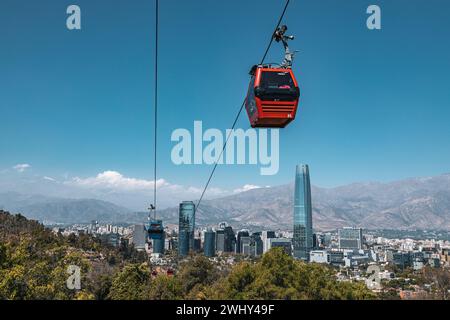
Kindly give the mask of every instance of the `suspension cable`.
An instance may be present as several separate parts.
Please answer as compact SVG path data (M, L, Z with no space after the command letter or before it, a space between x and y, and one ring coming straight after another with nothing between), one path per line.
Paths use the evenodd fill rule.
M233 131L241 113L245 104L245 100L244 100L236 116L231 129L227 137L219 156L215 162L212 170L205 186L203 190L200 198L197 203L195 210L195 212L198 208L210 183L218 164L219 159L220 160L225 149L229 139Z
M153 197L154 197L153 201L154 219L156 219L157 194L157 145L158 111L158 45L159 41L158 37L159 33L159 0L154 0L156 1L155 8L155 52L155 75L154 82L155 80L154 87L155 92L154 95L154 188Z
M231 129L225 141L222 149L218 157L215 162L206 184L199 199L195 208L195 213L199 207L214 174L217 167L218 163L222 156L227 144L232 132L233 132L236 124L245 105L245 98L239 109L234 121ZM269 43L261 60L260 64L263 64L266 57L271 46L273 42L273 35L279 27L285 14L290 1L291 0L287 0L281 15L273 32L270 39Z
M269 43L263 56L261 60L260 64L263 64L266 57L271 46L273 42L273 34L276 32L280 25L285 14L290 1L291 0L287 0L284 8L282 13L274 30L274 31L271 36Z

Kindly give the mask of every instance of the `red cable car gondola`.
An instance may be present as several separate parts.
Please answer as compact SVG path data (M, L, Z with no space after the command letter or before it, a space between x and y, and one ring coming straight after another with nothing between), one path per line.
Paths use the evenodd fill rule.
M254 67L251 73L253 74L250 83L246 100L245 105L250 121L252 127L274 127L283 128L295 118L300 94L299 88L297 82L291 69L285 68L273 68L270 66L264 66L260 65Z
M287 28L285 25L276 30L273 37L277 42L282 41L285 51L285 58L282 64L276 68L269 65L257 65L253 66L250 72L251 78L245 104L250 123L252 127L268 127L283 128L288 124L295 119L300 96L300 92L298 84L291 69L294 52L290 52L287 42L295 37L285 35Z

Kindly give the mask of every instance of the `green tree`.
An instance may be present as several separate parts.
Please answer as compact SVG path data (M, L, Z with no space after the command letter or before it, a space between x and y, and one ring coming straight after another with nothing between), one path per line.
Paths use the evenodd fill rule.
M151 275L147 264L130 264L126 266L114 276L108 297L114 300L144 300L149 298L150 294L150 289Z
M222 280L217 282L212 288L205 290L206 297L216 299L372 299L376 297L362 282L341 282L337 281L334 270L325 265L317 264L308 264L298 261L287 255L280 248L276 248L263 255L261 260L253 264L246 262L240 264L233 268L229 275Z
M181 284L184 293L186 298L191 299L197 299L200 292L202 292L204 287L212 285L215 281L219 278L220 274L214 265L210 261L210 260L202 255L194 255L189 257L187 261L183 262L180 266L179 272L177 276Z
M3 270L0 271L0 299L5 300L22 300L26 299L28 287L26 281L26 270L24 266L20 265L16 265L9 269Z
M179 279L175 277L171 276L164 275L160 275L155 278L151 283L150 295L149 298L153 300L177 300L183 298L183 292L181 284Z

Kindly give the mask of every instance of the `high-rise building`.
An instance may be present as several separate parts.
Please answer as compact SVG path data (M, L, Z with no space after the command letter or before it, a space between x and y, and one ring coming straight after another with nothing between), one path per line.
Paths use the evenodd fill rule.
M236 253L241 253L241 238L244 237L249 237L249 231L245 229L241 230L237 233L236 249Z
M165 233L163 233L160 238L156 239L151 239L153 251L153 253L164 254L165 250Z
M194 244L193 251L198 252L202 251L201 250L201 239L199 238L194 238Z
M291 255L292 255L292 242L290 239L284 238L269 238L267 241L267 250L269 250L273 248L280 247L283 249L286 254Z
M144 225L142 224L137 224L133 226L133 230L131 242L133 243L135 248L138 250L144 250L145 248L146 241L147 237L147 232Z
M253 233L251 237L255 250L254 254L255 256L259 256L263 254L263 242L261 238L261 233L257 232L255 233Z
M156 254L164 254L165 250L165 233L162 220L153 219L149 217L149 220L146 228L147 232L148 242L150 242L152 247L152 252Z
M179 206L179 212L178 245L178 251L180 256L186 256L189 252L194 249L194 242L195 220L195 204L191 201L183 201Z
M361 228L345 227L344 228L338 229L338 239L339 249L344 249L361 250L363 246L363 239L362 230Z
M216 231L216 244L217 252L235 252L236 240L234 232L231 226L228 226L225 222L221 222L223 223L220 223L218 228Z
M216 248L217 252L224 252L225 250L225 230L223 229L217 229L215 234L216 236Z
M92 233L97 233L98 229L98 221L94 220L92 220L89 228L89 233L94 234Z
M327 233L323 235L322 244L324 247L328 247L331 246L332 242L332 235L329 233Z
M216 245L215 240L216 240L215 236L216 238L215 232L211 229L210 228L206 230L204 234L204 246L203 244L204 250L204 255L208 257L212 257L215 255Z
M255 256L260 256L263 252L263 243L261 239L261 235L258 231L257 233L252 233L252 235L250 236L241 234L240 241L240 252L242 255Z
M317 249L319 245L318 242L319 242L318 239L318 235L315 233L313 233L313 249Z
M240 253L244 255L254 256L255 254L254 249L254 245L252 245L252 240L250 236L242 236L240 239L240 244L241 248L240 249Z
M262 231L261 237L263 244L263 253L267 252L269 249L269 239L276 238L275 232L273 231Z
M225 229L226 240L225 245L225 252L235 252L236 243L236 239L235 234L231 226L227 226Z
M308 165L297 165L296 170L294 198L294 219L293 242L293 253L295 258L296 258L308 261L309 257L309 252L311 251L313 244L312 216L311 188L310 183L309 170Z

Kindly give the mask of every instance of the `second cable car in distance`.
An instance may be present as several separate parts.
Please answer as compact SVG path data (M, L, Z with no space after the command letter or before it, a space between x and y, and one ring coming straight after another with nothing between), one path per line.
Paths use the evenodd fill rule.
M150 220L147 227L148 238L151 239L155 240L159 240L163 239L164 235L164 229L162 220L150 219Z
M285 57L283 63L278 66L273 66L269 64L253 66L250 72L251 78L245 103L246 110L252 127L273 128L283 128L288 124L295 119L300 96L300 90L297 81L291 68L294 52L290 52L287 43L288 40L292 40L294 36L286 36L284 31L288 30L286 26L282 26L274 33L273 37L277 42L282 41L285 49Z
M163 239L165 231L164 232L163 221L161 220L156 219L156 215L155 217L154 215L152 219L152 211L155 211L155 207L152 203L149 208L150 212L148 218L148 224L146 228L146 229L148 236L148 240L159 240Z

